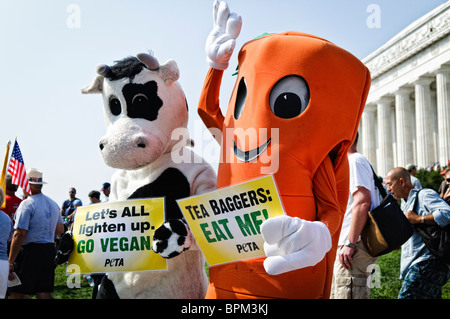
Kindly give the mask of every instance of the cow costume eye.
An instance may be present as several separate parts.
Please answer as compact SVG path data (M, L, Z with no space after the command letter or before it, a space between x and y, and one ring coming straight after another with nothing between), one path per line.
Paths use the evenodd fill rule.
M111 96L109 100L109 105L111 113L115 116L116 116L120 115L121 111L121 104L118 98L114 96Z
M310 93L308 85L304 78L296 75L291 75L283 78L276 83L271 92L269 98L269 104L273 113L280 118L287 119L295 117L299 115L305 110L308 105L310 97Z
M144 94L140 93L134 96L132 100L132 103L134 107L143 107L147 106L149 102L147 97Z

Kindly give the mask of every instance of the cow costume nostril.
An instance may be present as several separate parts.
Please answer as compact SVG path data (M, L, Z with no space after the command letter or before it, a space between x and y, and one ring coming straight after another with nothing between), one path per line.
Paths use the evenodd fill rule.
M138 148L146 148L146 145L147 143L145 139L146 138L140 137L135 140L135 141Z

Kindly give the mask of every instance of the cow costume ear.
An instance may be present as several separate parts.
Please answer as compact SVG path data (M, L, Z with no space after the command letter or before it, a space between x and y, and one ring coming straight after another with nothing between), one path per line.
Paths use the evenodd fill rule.
M97 75L94 79L92 83L84 88L81 89L81 93L84 94L93 94L102 93L104 77L100 75Z
M92 83L81 90L82 94L89 94L102 93L103 85L103 81L106 76L111 72L111 68L107 65L105 64L101 64L97 66L96 70L98 74L94 79Z
M159 67L161 68L160 69L161 75L166 84L169 85L174 82L178 80L180 75L179 70L177 64L174 60L169 60Z

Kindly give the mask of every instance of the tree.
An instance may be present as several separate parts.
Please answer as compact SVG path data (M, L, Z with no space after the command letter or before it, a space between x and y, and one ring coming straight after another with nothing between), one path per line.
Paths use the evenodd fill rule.
M423 188L429 188L434 190L437 192L443 180L443 176L439 173L441 172L433 170L429 171L425 169L420 169L415 176L415 177L419 179L421 183Z

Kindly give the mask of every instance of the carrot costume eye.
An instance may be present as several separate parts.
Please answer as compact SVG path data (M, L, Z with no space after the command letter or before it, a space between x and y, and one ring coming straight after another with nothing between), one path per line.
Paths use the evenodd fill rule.
M269 101L270 108L275 115L281 118L287 119L295 117L304 112L309 103L310 94L308 85L304 78L296 75L291 75L283 78L275 84L270 94Z
M234 117L237 121L241 115L243 110L247 95L247 88L246 83L244 78L242 78L239 83L234 112Z

